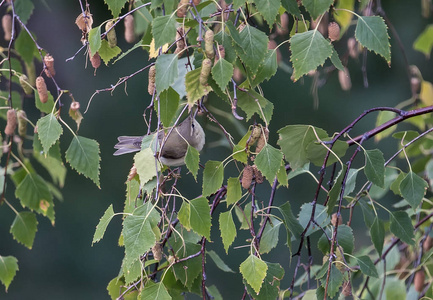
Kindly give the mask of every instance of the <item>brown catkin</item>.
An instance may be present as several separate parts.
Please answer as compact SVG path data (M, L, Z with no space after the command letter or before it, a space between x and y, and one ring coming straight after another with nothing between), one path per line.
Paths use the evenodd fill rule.
M25 74L21 74L23 75L19 76L19 80L20 84L26 95L31 95L33 91L28 78Z
M124 25L125 29L124 33L125 41L129 43L133 43L135 40L134 22L134 18L132 14L129 15L124 18Z
M36 86L41 103L46 103L48 100L48 92L45 80L42 76L38 76L36 79Z
M95 55L91 55L91 53L89 50L89 56L92 66L94 69L98 69L99 68L101 64L101 60L100 56L98 52L95 53Z
M137 170L135 166L135 164L133 164L129 172L127 180L130 181L137 175Z
M212 63L212 61L208 58L207 58L202 61L202 66L200 74L200 78L199 78L201 86L202 85L207 85L209 75L211 71Z
M210 59L213 59L215 55L213 44L214 44L214 32L211 30L207 30L205 34L205 49L206 57Z
M260 170L259 171L256 165L253 166L253 171L255 178L256 183L260 184L264 182L264 178Z
M117 44L117 38L115 30L116 29L112 26L114 25L114 21L110 21L106 23L105 27L105 31L108 31L106 35L109 47L112 48L116 46Z
M184 32L184 31L183 27L179 27L176 32L176 49L174 53L177 54L181 52L185 49L186 46L184 36L183 38Z
M7 123L6 127L4 131L7 135L13 135L17 126L17 115L15 110L13 109L9 109L7 112Z
M351 88L351 81L349 72L347 68L344 68L344 71L340 70L338 72L338 77L341 88L345 91L349 91Z
M2 26L4 33L4 37L5 41L9 41L11 40L12 28L12 16L9 14L5 14L2 18Z
M92 27L93 21L92 15L90 13L86 12L86 13L84 16L82 12L76 19L75 23L81 31L85 33L89 32Z
M233 73L233 79L234 79L236 83L240 83L242 81L243 77L242 71L237 67L235 67Z
M181 0L178 5L177 16L180 18L184 18L186 15L188 8L189 4L189 0Z
M196 6L200 4L201 0L193 0L194 5Z
M76 101L73 101L70 105L70 110L75 111L79 110L80 108L80 103Z
M344 283L343 281L342 290L342 294L346 297L351 296L352 294L352 290L351 286L350 281L345 281Z
M48 54L44 56L44 61L46 68L45 70L44 68L45 73L48 78L50 78L56 74L54 66L54 58L50 55Z
M358 57L359 53L359 51L356 39L352 37L350 38L349 38L347 42L347 46L349 54L349 56L355 59Z
M268 142L269 136L269 130L267 128L263 128L263 131L258 140L256 148L256 153L260 153L260 152L266 144ZM264 131L264 136L263 134Z
M242 186L244 189L248 189L251 185L252 180L253 176L253 167L249 165L246 165L244 168L243 172L242 181Z
M433 238L429 235L428 235L425 240L423 244L423 251L425 252L429 251L432 247L433 245Z
M18 132L20 136L24 138L26 136L27 130L27 116L25 112L26 111L20 110L17 112L18 126Z
M331 220L331 224L334 226L336 226L336 224L341 225L342 225L342 218L341 214L337 219L337 213L333 213L335 214L332 214Z
M153 256L155 260L160 261L162 258L162 248L161 244L157 242L151 249Z
M156 70L155 65L153 65L149 68L148 81L148 91L149 95L153 96L155 89L155 80Z
M415 273L414 282L414 286L416 291L421 293L424 287L425 279L425 273L423 269L421 269Z
M331 42L339 40L340 36L340 26L335 22L330 22L328 25L328 37L331 41Z

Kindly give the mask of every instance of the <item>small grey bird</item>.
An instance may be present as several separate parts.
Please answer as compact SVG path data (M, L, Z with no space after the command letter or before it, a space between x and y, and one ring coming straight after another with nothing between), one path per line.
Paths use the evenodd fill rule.
M160 149L160 160L164 165L171 166L179 166L183 165L188 146L188 144L201 152L205 142L205 134L200 124L190 115L182 122L171 131L169 135L165 137L165 141L163 144L164 132L160 131L158 134L158 140L163 149ZM119 136L117 144L113 147L118 150L113 154L116 156L127 153L136 152L141 150L141 144L144 136Z

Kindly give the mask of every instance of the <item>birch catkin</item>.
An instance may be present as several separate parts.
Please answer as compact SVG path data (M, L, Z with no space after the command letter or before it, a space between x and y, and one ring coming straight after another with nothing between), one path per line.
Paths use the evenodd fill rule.
M9 41L11 40L12 28L12 16L8 14L5 14L2 18L2 26L4 33L4 37L5 41Z
M18 126L18 132L21 137L25 137L27 132L27 116L25 112L26 111L20 110L17 112Z
M13 109L9 109L7 112L7 124L5 130L4 130L7 135L13 135L17 126L17 118L16 111Z
M135 40L134 21L134 19L133 15L129 14L131 15L126 16L124 20L125 33L124 31L124 33L125 41L129 43L133 43Z
M46 103L48 100L48 93L46 84L44 78L41 76L40 76L36 78L36 86L41 103Z
M149 68L148 81L148 91L149 95L153 96L155 89L155 80L156 70L155 65L154 65Z
M207 85L209 75L211 71L212 63L212 61L208 58L207 58L203 60L202 65L200 76L199 80L201 85Z
M214 48L213 49L214 37L214 32L211 30L207 30L205 34L205 49L206 57L210 59L213 59L215 55Z
M45 71L46 76L50 78L56 74L54 67L54 58L50 55L48 54L44 56L44 61L46 68L44 71Z
M114 26L113 28L114 22L112 21L110 21L106 23L105 27L105 31L108 31L106 35L109 47L112 48L116 46L117 44L117 38L115 30ZM111 27L111 31L110 29Z

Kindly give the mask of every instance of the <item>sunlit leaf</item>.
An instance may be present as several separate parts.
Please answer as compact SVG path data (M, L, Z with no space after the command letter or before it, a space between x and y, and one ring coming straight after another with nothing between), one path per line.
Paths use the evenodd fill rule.
M242 193L240 182L238 178L230 178L228 179L227 188L227 195L226 200L227 206L228 206L235 203L239 200L241 199Z
M223 243L225 251L228 253L228 249L233 242L237 234L236 228L234 223L233 220L232 212L230 211L225 211L227 212L222 212L219 217L219 226Z
M113 17L116 18L118 17L127 0L104 0L104 1L108 6L108 7L112 13Z
M195 103L198 100L203 96L207 95L212 89L210 85L205 86L200 83L200 79L201 67L187 73L185 77L185 85L187 96L188 103L191 108Z
M429 24L425 29L418 37L414 42L413 47L416 50L421 52L428 58L429 58L433 47L433 24Z
M93 28L89 31L88 38L90 50L91 54L94 55L97 53L100 48L102 44L101 37L101 27L99 26L94 28Z
M122 51L118 46L112 47L110 47L107 40L102 40L101 42L101 46L98 51L99 54L102 60L104 61L105 65L108 65L108 63L119 55Z
M155 159L153 150L149 147L148 147L135 154L134 159L134 163L137 170L137 174L139 175L141 185L145 184L155 177L157 173L160 169L160 163L155 163Z
M264 262L267 264L268 268L264 281L259 293L258 293L247 283L246 285L248 293L256 300L261 300L276 299L278 298L280 282L284 276L284 269L278 263L274 263Z
M253 288L256 293L259 293L265 277L266 276L268 267L266 263L259 258L251 254L240 266L240 271L243 277L249 285Z
M335 21L339 23L341 30L340 29L341 34L344 34L350 25L353 18L353 13L343 10L341 9L346 9L350 11L354 11L355 0L339 0L336 4L336 10L334 10L334 14L333 14Z

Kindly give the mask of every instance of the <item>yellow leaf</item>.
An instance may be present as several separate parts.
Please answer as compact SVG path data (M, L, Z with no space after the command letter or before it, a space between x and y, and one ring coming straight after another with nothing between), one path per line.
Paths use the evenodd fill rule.
M353 14L349 12L342 10L336 10L334 13L334 19L340 24L341 28L341 35L343 35L350 25L353 17ZM355 1L353 0L339 0L336 7L338 9L346 9L352 11L354 10Z
M158 57L159 53L159 48L157 49L155 49L155 41L153 38L150 45L149 54L149 59ZM167 43L162 46L162 53L166 52L168 48L168 43Z
M424 105L429 106L433 105L433 84L427 81L422 81L421 86L420 96L419 96Z

